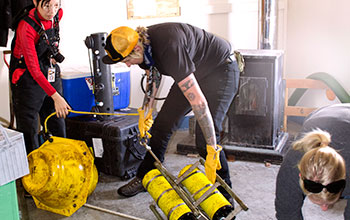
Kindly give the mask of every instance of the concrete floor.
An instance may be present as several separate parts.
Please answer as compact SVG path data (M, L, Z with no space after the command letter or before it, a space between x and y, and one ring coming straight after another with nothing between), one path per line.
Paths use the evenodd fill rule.
M237 216L237 220L271 220L275 219L274 203L275 181L279 169L279 165L268 165L261 163L239 161L229 162L231 178L233 185L233 190L249 208L249 210L240 212ZM105 175L101 173L99 177L99 182L94 192L89 197L87 203L95 206L143 219L157 219L148 207L154 201L147 192L141 193L136 196L129 198L125 198L117 194L117 188L129 181L123 181L117 177ZM88 220L106 220L113 219L115 220L130 219L95 210L84 206L82 207L69 217L63 216L36 208L32 199L27 199L19 198L20 208L22 219L39 220L57 220L61 219ZM180 170L185 166L196 162L198 158L191 157L180 155L175 153L176 143L187 135L187 131L179 131L172 137L164 165L172 174L177 175ZM343 219L342 214L345 206L345 202L341 201L336 204L334 208L326 212L321 211L321 209L307 200L303 211L305 220L339 220Z

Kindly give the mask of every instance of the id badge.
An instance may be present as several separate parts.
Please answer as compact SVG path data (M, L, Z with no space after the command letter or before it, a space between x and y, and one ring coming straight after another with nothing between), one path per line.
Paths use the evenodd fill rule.
M51 82L49 83L54 82L55 82L55 68L51 67L49 67L48 70L48 82Z

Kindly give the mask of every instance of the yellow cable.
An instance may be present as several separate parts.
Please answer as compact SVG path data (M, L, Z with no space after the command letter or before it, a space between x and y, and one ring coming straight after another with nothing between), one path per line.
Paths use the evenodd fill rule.
M122 115L137 116L140 114L138 113L103 113L91 112L79 111L71 110L67 110L70 112L79 114L83 114L98 115ZM47 133L47 122L49 118L56 114L56 112L51 113L47 118L46 118L44 123L45 133Z

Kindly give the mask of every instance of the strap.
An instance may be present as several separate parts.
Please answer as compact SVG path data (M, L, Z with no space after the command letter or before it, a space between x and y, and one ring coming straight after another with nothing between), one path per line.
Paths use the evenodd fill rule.
M54 28L58 28L56 29L59 30L59 11L63 10L60 8L54 17Z
M136 128L134 128L130 130L126 140L125 141L128 152L130 152L136 159L141 160L144 158L145 154L145 148L139 144L138 139L138 135L137 137L138 132L137 132Z
M32 26L35 31L40 35L38 36L42 36L45 32L45 31L41 26L28 16L27 15L24 19L28 24Z
M147 69L148 69L152 68L155 64L155 63L152 57L152 48L150 44L144 44L144 62L147 67Z
M39 18L37 10L34 11L34 16L37 22L36 22L31 18L28 16L25 17L24 20L33 27L36 32L38 33L39 37L43 37L42 38L46 43L48 47L52 47L53 46L52 43L48 37L42 24ZM59 20L58 15L59 13L57 12L53 20L53 27L55 35L55 39L58 43L59 41L59 24L58 26ZM39 25L40 24L42 25Z

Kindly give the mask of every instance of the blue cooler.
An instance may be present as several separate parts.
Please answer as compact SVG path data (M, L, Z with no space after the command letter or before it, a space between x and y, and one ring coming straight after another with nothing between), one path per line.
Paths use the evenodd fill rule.
M123 64L116 64L111 66L112 77L113 76L114 76L112 88L113 97L114 109L116 110L128 107L130 102L130 69Z
M61 74L63 91L63 95L66 100L73 110L78 111L86 111L90 112L92 108L95 104L94 103L93 84L91 74L88 72L82 72L68 71L66 72L62 72ZM68 117L78 116L80 114L69 113Z

